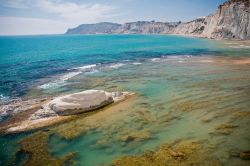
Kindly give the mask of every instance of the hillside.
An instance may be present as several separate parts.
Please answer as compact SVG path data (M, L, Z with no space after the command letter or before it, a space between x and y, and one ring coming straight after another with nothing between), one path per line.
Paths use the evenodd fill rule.
M66 34L100 34L98 33L109 34L111 33L116 34L173 34L188 35L200 37L220 39L250 39L250 0L229 0L219 6L216 12L210 15L203 18L199 18L188 22L166 22L144 21L131 22L120 25L122 24L110 23L84 24L78 26L78 27L67 30Z

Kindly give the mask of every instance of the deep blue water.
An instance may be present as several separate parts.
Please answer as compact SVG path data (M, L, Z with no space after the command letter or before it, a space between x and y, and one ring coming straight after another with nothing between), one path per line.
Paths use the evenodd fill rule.
M40 84L40 80L58 74L67 73L69 69L81 66L98 63L103 64L118 63L126 60L139 61L143 61L144 59L164 56L179 55L222 55L227 54L224 48L218 45L218 42L205 39L193 38L176 36L158 35L71 35L49 35L47 36L16 36L0 37L0 96L1 100L16 97L21 97L32 87Z

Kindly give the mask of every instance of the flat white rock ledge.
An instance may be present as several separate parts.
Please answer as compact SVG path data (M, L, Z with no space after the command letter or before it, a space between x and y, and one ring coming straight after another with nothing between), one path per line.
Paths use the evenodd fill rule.
M110 104L114 102L117 102L123 100L127 96L132 94L133 93L125 92L108 92L101 90L87 90L82 92L74 93L54 98L53 100L46 104L41 109L34 113L31 117L32 120L37 119L45 118L53 116L57 116L72 115L86 112L98 109Z

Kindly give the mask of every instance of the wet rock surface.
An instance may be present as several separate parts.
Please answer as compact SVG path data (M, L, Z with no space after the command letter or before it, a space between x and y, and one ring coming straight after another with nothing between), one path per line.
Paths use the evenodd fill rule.
M250 149L249 151L245 151L240 153L240 158L244 160L250 160Z

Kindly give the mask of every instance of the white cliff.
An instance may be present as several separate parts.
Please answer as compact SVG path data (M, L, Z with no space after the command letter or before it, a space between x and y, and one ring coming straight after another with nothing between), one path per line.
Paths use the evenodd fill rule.
M228 0L228 1L219 6L216 12L210 15L203 18L199 18L192 21L188 22L181 23L180 21L171 23L167 22L143 21L131 22L123 24L123 25L111 23L99 24L101 23L93 24L85 24L72 29L68 30L66 34L95 34L99 33L114 34L172 34L189 35L199 37L221 39L250 39L250 0ZM107 26L106 24L111 25L113 26Z
M224 39L250 39L250 0L230 0L219 6L217 11L213 14L204 18L201 18L187 23L183 23L179 25L170 33L177 34L181 34L190 35L209 38Z

